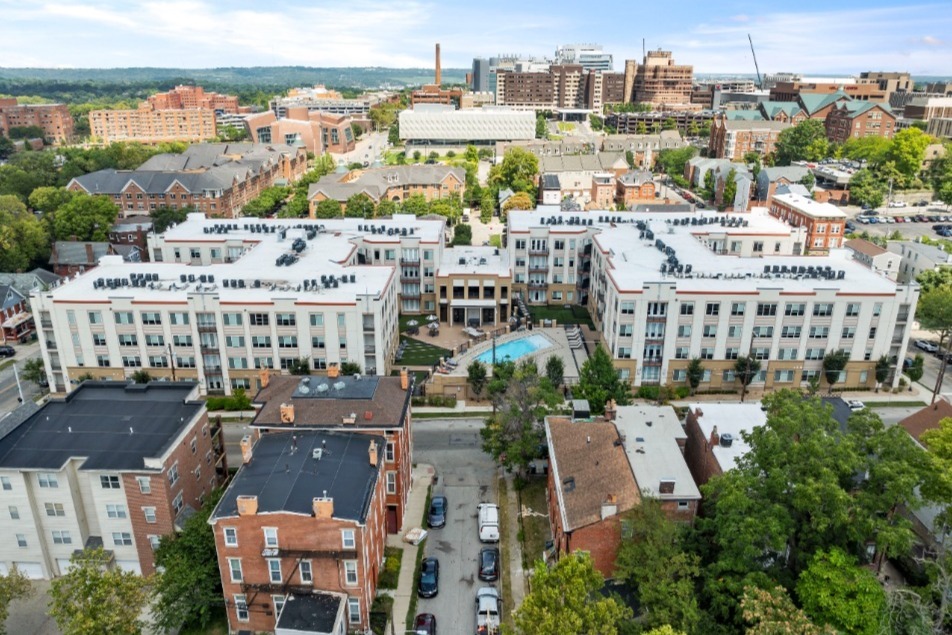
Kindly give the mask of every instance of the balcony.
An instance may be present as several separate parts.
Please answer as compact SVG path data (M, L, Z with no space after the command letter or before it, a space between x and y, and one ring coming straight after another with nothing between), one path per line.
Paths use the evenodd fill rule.
M419 265L420 261L420 257L409 257L401 256L399 260L401 264L408 265Z
M373 332L375 328L375 324L373 318L374 317L369 317L369 318L365 316L363 320L362 325L363 331L367 332L369 331Z
M548 287L548 283L544 281L528 281L528 288L533 289L545 289Z
M197 326L198 332L200 333L217 332L217 325L214 323L198 323Z
M528 251L529 255L548 256L550 250L546 247L532 247L530 246Z
M401 272L400 277L401 282L419 283L421 279L417 272L416 274L409 272Z
M414 289L409 289L401 290L401 296L406 297L417 297L415 298L421 297L421 292L418 287Z
M53 327L52 322L49 320L41 320L40 323L41 327L45 329L52 329Z
M50 340L46 341L46 346L48 350L57 350L57 346L55 341L53 340Z
M544 273L548 272L548 264L529 264L528 269L529 273Z

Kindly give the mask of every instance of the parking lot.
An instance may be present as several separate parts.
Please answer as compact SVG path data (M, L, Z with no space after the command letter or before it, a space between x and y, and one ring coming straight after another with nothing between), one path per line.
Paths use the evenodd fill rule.
M426 543L425 556L438 558L440 565L439 592L435 598L418 600L416 613L431 613L436 616L439 633L474 633L476 628L475 607L475 591L482 586L494 586L501 590L500 581L489 583L478 580L477 559L479 551L484 545L479 542L477 528L477 504L484 502L498 503L495 492L496 469L490 458L481 451L479 433L482 419L456 419L451 422L438 420L418 420L414 422L414 460L435 466L438 479L432 490L433 495L444 495L448 498L446 526L442 528L430 530Z
M926 236L934 239L943 237L933 226L938 225L948 225L952 228L952 209L939 203L932 203L927 206L918 206L899 208L880 208L875 215L867 215L857 208L847 207L843 209L850 217L849 221L856 227L852 231L859 233L866 231L872 236L889 236L898 231L906 240Z

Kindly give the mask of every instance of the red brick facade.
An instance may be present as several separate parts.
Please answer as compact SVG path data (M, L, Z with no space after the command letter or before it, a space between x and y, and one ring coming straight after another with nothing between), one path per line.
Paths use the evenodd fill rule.
M42 128L46 139L53 142L68 141L74 134L74 121L67 106L63 104L18 104L17 98L2 98L0 102L0 135L9 136L10 128L21 127L38 126Z
M896 117L884 107L877 105L867 109L857 115L848 103L841 103L830 111L826 118L826 129L829 140L836 143L843 143L852 138L861 138L871 136L891 138L895 131Z

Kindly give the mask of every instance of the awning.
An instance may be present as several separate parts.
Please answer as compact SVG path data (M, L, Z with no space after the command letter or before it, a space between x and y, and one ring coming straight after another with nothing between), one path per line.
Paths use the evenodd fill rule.
M456 308L477 308L481 307L490 308L495 307L497 303L495 299L453 299L450 304Z

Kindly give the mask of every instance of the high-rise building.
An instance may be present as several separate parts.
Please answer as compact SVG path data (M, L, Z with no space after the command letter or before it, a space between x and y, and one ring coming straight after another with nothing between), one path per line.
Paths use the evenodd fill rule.
M642 64L638 66L633 79L633 102L647 103L667 108L682 109L698 108L690 103L693 85L693 65L675 65L671 51L647 51ZM630 68L626 63L626 72Z
M610 53L605 53L601 45L595 44L569 44L558 47L555 53L555 63L560 65L573 64L581 65L586 70L610 72L614 70L613 57Z
M0 98L0 134L10 136L10 128L36 126L43 129L43 137L49 141L56 142L68 140L73 134L74 122L66 104L18 104L17 98Z
M220 113L231 113L252 112L249 107L240 108L237 96L221 94L214 92L207 92L200 86L180 85L164 93L158 93L149 97L147 101L154 110L166 110L173 109L180 110L201 108L213 110Z
M474 58L472 68L472 74L471 90L474 92L485 92L490 91L490 86L489 79L490 69L489 60L482 58Z

